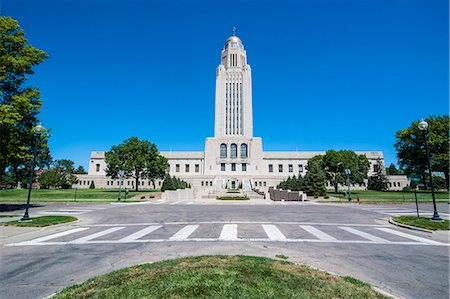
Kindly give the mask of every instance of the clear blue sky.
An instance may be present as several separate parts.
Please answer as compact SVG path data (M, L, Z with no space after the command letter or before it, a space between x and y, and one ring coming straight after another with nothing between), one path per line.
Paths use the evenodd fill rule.
M309 151L335 149L382 150L388 163L396 163L395 132L424 117L449 113L448 0L365 0L239 1L161 1L4 0L1 13L18 19L32 45L48 52L51 58L37 68L29 83L41 89L43 104L41 116L44 126L51 128L50 146L54 159L67 158L87 167L90 151L104 151L133 135L155 142L161 151L203 151L205 137L213 136L214 112L215 68L220 63L220 52L234 25L247 50L248 60L253 72L253 95L254 135L263 138L264 151Z

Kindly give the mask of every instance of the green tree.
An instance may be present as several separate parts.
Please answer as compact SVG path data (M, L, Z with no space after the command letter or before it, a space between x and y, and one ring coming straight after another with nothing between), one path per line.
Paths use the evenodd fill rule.
M392 162L387 169L386 167L386 174L389 175L395 175L399 174L399 172L396 167Z
M89 188L90 189L95 189L95 185L94 181L91 181Z
M388 189L388 180L384 172L383 168L383 164L380 158L377 159L377 164L378 166L375 174L369 177L368 182L368 189L370 190L383 191L387 191Z
M359 155L352 151L348 150L342 150L338 151L332 150L328 150L322 159L323 163L323 169L325 170L327 178L333 185L335 189L335 192L338 192L338 184L347 184L347 178L344 172L345 169L350 169L351 171L350 179L352 183L356 183L359 184L363 183L364 179L367 179L368 173L370 167L370 163L365 155ZM321 156L317 156L313 158L320 157Z
M170 175L168 174L167 173L162 184L161 191L163 192L167 190L176 190L176 187L174 181Z
M43 171L40 175L39 174L38 181L40 185L40 188L45 189L52 188L56 188L58 185L61 179L61 174L59 170L54 168Z
M326 187L327 177L325 172L323 169L323 165L320 164L321 159L310 159L306 167L307 171L303 181L302 187L302 191L306 192L309 196L326 196Z
M403 168L406 175L417 175L422 177L422 181L425 182L426 174L428 168L425 147L425 142L423 132L419 130L418 125L419 121L414 121L409 127L401 130L396 133L396 142L394 146L397 151L398 164L402 170ZM428 143L431 160L431 167L433 172L444 172L446 182L449 186L449 115L442 116L431 116L426 119L428 125Z
M448 190L448 185L446 183L445 178L438 176L433 176L433 181L434 189L438 191L441 190Z
M82 167L81 165L77 167L73 173L76 174L87 174L87 173L83 166Z
M43 62L48 56L45 52L29 45L24 32L20 27L17 21L9 17L1 16L0 21L0 139L0 182L5 181L5 171L10 171L9 178L14 180L16 184L28 176L31 170L31 163L36 136L33 129L39 122L37 117L41 108L40 94L38 89L24 86L28 76L34 74L33 67ZM38 147L37 166L41 168L50 165L51 159L47 141L49 135L46 131L41 137Z
M161 168L162 169L166 170L168 166L167 159L161 156L158 151L156 145L146 140L140 140L136 137L131 137L120 144L112 147L111 150L105 153L105 160L107 165L106 172L107 175L114 179L118 177L119 170L123 170L125 178L135 178L135 189L137 192L139 187L138 182L140 178L147 178L151 180L162 176Z

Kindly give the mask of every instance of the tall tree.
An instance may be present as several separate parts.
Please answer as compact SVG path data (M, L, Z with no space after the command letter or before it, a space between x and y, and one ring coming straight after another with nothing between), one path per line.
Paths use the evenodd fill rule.
M79 165L75 170L73 173L76 174L87 174L87 173L83 166L81 165Z
M140 140L136 137L131 137L120 144L112 147L111 150L105 153L105 160L107 165L106 172L107 175L114 179L118 177L119 170L123 170L125 178L135 178L135 190L138 191L139 185L139 179L146 178L152 180L163 176L161 169L167 170L168 164L166 158L161 156L158 151L156 145L146 140Z
M1 16L0 21L0 137L0 181L4 181L5 170L11 173L16 183L29 173L35 139L33 129L39 121L37 117L41 108L40 94L38 89L24 86L28 75L34 74L33 67L43 62L48 56L45 52L29 45L24 32L20 27L17 21L9 17ZM39 147L37 163L38 167L48 166L51 162L47 141L49 136L47 132L42 135Z
M426 170L428 169L423 132L419 130L418 125L420 121L415 121L407 128L401 130L396 133L396 142L394 146L397 151L397 156L399 165L407 175L416 175L421 177L424 183L427 175ZM428 143L431 160L431 167L433 172L440 172L444 173L447 185L449 185L449 115L443 115L441 116L431 116L426 119L428 125Z
M347 180L346 176L344 172L345 169L350 169L351 173L350 178L351 182L361 184L367 177L370 166L370 163L365 155L359 155L352 151L348 150L342 150L338 151L334 150L329 150L323 157L323 166L327 176L327 178L333 185L335 189L335 192L338 192L338 184L346 184Z
M392 162L387 169L386 167L386 174L389 175L395 175L399 174L399 172L396 167Z
M368 189L370 190L383 191L387 191L388 189L388 180L384 171L383 164L380 158L379 159L378 157L377 162L378 167L376 169L376 173L368 178Z
M326 185L327 177L325 172L323 169L323 165L321 165L321 158L317 158L315 159L310 159L307 164L306 168L307 172L303 180L302 191L306 192L308 195L315 196L322 196L326 195Z

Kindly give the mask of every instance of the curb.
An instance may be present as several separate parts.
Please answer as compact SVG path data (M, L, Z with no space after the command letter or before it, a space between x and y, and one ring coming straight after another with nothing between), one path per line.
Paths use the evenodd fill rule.
M395 221L392 218L388 220L389 223L403 228L419 231L423 232L432 233L434 231L423 228L416 227L400 223Z

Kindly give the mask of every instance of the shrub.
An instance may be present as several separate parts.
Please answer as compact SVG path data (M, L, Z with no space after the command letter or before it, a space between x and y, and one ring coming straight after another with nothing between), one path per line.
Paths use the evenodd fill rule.
M94 181L91 181L89 188L90 189L95 189L95 185Z

